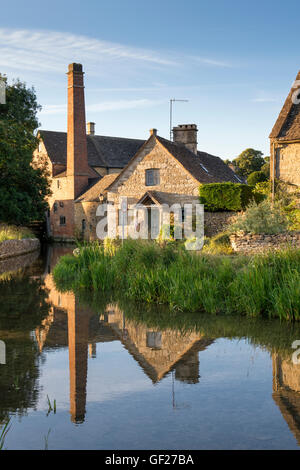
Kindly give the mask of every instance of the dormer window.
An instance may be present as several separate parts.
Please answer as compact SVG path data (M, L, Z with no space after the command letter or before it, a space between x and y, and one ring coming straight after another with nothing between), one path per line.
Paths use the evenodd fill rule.
M145 173L145 185L148 186L154 186L159 185L160 181L159 169L147 169Z

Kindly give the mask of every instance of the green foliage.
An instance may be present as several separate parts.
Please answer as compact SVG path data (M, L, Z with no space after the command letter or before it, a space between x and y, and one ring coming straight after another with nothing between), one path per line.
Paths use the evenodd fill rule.
M289 205L283 207L283 210L287 217L288 221L288 229L292 231L300 231L300 209L298 205L297 201L293 200Z
M245 150L236 158L232 162L236 169L236 172L239 176L247 178L252 172L261 170L261 168L265 162L264 158L262 157L263 153L259 151L252 148L249 148Z
M6 240L14 239L18 239L18 240L26 238L35 238L34 234L27 228L25 227L7 226L9 225L0 224L0 243Z
M36 115L40 108L37 102L34 89L28 89L24 83L18 81L6 87L6 105L0 105L0 189L1 193L0 204L0 221L25 225L30 221L42 219L47 208L45 197L50 194L46 168L35 168L32 161L34 151L39 143L34 131L38 126Z
M247 179L247 183L251 186L255 186L258 183L267 181L267 179L268 179L263 171L255 171L250 174Z
M239 211L245 209L254 197L257 201L261 200L261 196L253 194L253 189L249 186L245 184L227 182L225 183L213 183L200 185L199 189L200 201L205 206L205 210L212 211Z
M53 275L58 288L78 290L83 287L106 293L108 289L114 290L114 294L133 301L166 305L176 311L197 312L205 312L213 314L239 314L253 316L277 317L291 321L300 319L299 291L300 265L300 250L288 250L251 257L235 256L213 256L189 252L175 245L169 245L166 250L153 242L127 240L119 247L114 256L105 253L101 245L85 247L78 257L63 256L54 269ZM228 234L221 234L215 237L215 247L228 242ZM283 285L286 298L280 291Z
M265 200L258 204L253 201L249 205L244 213L238 214L235 221L229 227L230 232L235 232L242 231L257 234L272 234L281 233L287 230L288 226L288 219L276 203L273 208L269 200Z
M270 157L268 156L266 157L264 157L264 159L265 163L262 165L261 170L265 175L268 180L270 177Z
M233 254L233 250L230 241L229 233L227 232L221 232L216 235L210 239L208 239L204 245L203 250L204 253L213 254L213 255L222 254Z
M254 189L253 188L253 193L256 195L260 195L265 198L265 197L270 196L271 192L271 185L270 181L263 181L265 182L260 182L256 183Z

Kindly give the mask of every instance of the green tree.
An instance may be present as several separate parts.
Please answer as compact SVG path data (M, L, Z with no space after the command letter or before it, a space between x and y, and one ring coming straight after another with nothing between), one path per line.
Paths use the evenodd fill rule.
M267 179L268 179L263 171L255 171L251 173L250 174L247 179L247 183L251 186L255 186L257 183L267 181Z
M50 193L46 167L40 168L35 167L33 163L33 152L39 143L35 133L38 126L37 113L39 109L34 88L28 89L26 85L18 80L11 85L6 85L6 104L0 106L0 221L18 224L25 224L31 221L42 219L47 208L46 198Z
M247 178L252 172L261 170L261 168L265 162L264 158L262 157L263 153L261 151L249 148L245 150L236 158L232 162L236 168L236 172L239 176Z
M263 158L265 162L261 168L261 170L266 176L268 180L270 177L270 157L268 156Z

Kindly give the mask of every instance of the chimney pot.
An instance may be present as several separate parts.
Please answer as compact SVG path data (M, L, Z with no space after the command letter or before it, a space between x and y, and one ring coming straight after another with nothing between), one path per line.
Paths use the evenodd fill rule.
M95 135L95 123L93 122L88 122L87 125L87 134L90 135Z
M156 136L157 134L157 129L153 128L151 130L150 128L150 133L151 137L152 135Z
M68 68L68 72L80 72L82 73L83 71L82 64L74 63L70 63L72 64L69 64Z

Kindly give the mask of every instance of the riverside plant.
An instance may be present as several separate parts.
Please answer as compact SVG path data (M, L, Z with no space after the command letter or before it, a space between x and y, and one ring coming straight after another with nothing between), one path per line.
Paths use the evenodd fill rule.
M24 227L19 227L10 225L0 224L0 243L7 240L18 240L26 238L34 238L33 234L28 228Z
M10 418L4 425L2 429L0 429L0 450L3 450L4 445L6 436L8 432L10 429Z
M96 291L120 293L125 298L140 302L164 304L175 310L191 312L206 312L212 314L238 314L252 316L262 316L292 321L300 319L300 250L290 249L253 256L228 256L193 253L185 251L182 245L172 244L162 247L154 242L126 240L123 246L119 246L113 254L97 243L81 247L79 256L75 257L68 255L61 258L53 273L56 284L62 290L90 289Z

